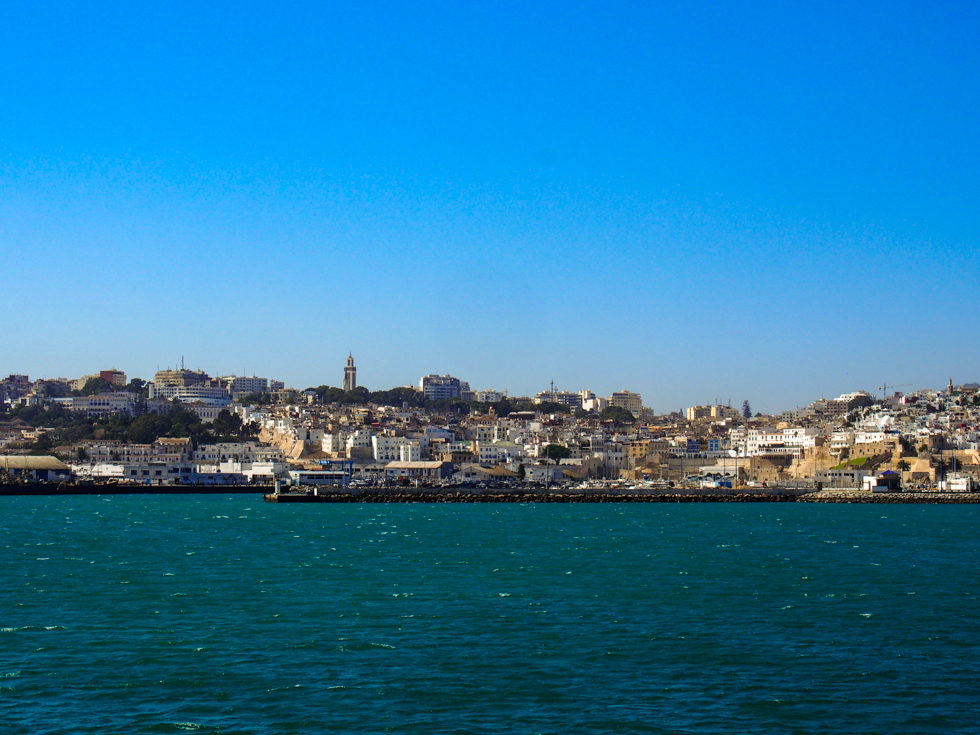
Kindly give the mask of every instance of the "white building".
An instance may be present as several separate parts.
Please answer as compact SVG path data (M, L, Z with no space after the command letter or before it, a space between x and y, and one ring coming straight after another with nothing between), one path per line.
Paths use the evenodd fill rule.
M218 406L208 405L202 402L197 401L191 403L183 404L183 408L196 414L201 419L202 423L212 423L217 417L220 412L227 409L222 406Z
M480 443L479 450L479 460L481 464L501 464L509 462L513 460L526 457L527 453L524 447L512 442L503 441L488 443Z
M609 399L596 396L591 390L584 390L579 393L580 398L581 408L586 411L591 411L599 413L610 405Z
M72 412L82 413L88 416L132 415L136 397L134 393L124 392L114 392L95 395L53 399Z
M190 461L218 465L223 462L243 462L248 463L275 462L284 461L285 455L279 447L260 444L256 442L235 442L200 446L191 453Z
M816 444L816 438L820 433L820 429L812 428L788 428L780 430L762 429L751 429L747 431L733 432L733 437L738 437L741 443L740 452L741 456L749 456L769 454L791 454L797 457L802 456L805 450L814 448Z
M405 437L399 437L383 435L376 435L371 437L372 452L374 460L381 462L404 461L411 461L401 459L401 446L414 446L420 457L421 453L421 446L419 442L411 440Z
M419 443L413 441L399 446L399 459L396 461L405 462L421 462L421 447Z
M365 429L358 429L346 439L346 448L348 452L353 449L368 448L373 448L372 437L372 432Z
M264 393L269 391L269 379L255 376L239 376L231 375L219 378L220 383L234 396L245 395L253 393Z
M551 402L577 409L582 407L582 397L580 393L574 393L566 391L542 391L535 395L534 403Z
M482 390L476 392L476 401L482 403L494 403L499 402L504 399L504 394L502 392L494 390Z
M434 374L431 374L420 379L420 389L426 397L431 400L445 400L459 397L461 389L461 382L458 378L448 375L439 376Z
M211 406L228 406L231 402L231 396L227 388L214 386L198 385L183 386L169 385L158 386L153 383L149 383L149 398L163 398L169 400L177 399L182 403L191 403L198 402Z
M333 454L338 453L344 453L346 449L346 440L341 434L324 434L321 444L322 451Z

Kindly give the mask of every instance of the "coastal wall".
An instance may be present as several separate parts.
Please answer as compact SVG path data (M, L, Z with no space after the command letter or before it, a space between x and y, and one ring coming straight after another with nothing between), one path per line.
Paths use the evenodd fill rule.
M980 493L969 493L965 492L951 493L930 492L902 493L897 492L883 493L855 490L825 490L820 492L810 493L799 498L799 502L824 503L863 503L906 504L980 504Z

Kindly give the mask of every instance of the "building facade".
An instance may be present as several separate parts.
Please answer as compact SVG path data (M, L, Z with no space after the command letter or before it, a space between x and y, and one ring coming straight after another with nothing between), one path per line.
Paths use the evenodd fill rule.
M627 390L612 393L609 400L610 405L614 406L618 406L627 410L637 415L642 409L642 399L640 394L634 393Z
M209 406L228 406L231 402L231 395L225 387L202 385L181 386L175 385L166 385L160 386L155 383L150 384L149 393L149 399L161 398L168 400L178 399L183 403L194 403L199 402Z
M446 400L460 397L461 387L461 382L458 378L448 375L438 376L440 375L431 374L420 379L420 389L426 397L431 400Z

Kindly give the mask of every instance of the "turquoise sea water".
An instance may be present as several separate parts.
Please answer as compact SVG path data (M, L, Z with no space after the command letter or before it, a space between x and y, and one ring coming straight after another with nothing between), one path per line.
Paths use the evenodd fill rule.
M121 496L0 499L0 733L812 733L946 733L980 731L978 506L786 505L271 505L258 497Z

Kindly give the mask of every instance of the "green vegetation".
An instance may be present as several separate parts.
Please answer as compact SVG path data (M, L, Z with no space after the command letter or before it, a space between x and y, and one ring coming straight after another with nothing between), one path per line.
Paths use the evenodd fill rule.
M275 403L275 396L268 393L251 393L237 400L237 402L244 406L269 405Z
M400 408L405 402L411 407L419 408L431 405L420 391L410 387L401 387L373 392L362 386L358 387L351 391L347 392L339 388L322 385L316 388L310 389L315 391L319 402L325 404L334 403L344 405L365 405L369 403Z
M116 389L111 383L101 378L89 378L81 390L73 391L71 395L78 396L90 396L115 391Z
M566 405L551 401L543 401L538 404L530 404L534 406L534 408L529 410L536 410L542 413L563 413L567 414L571 413L571 409Z
M571 456L571 450L567 447L557 444L551 443L546 445L543 451L543 456L548 459L553 460L557 463L560 463L560 460L567 458Z
M50 430L42 434L28 447L32 453L48 453L53 447L91 440L113 440L146 444L162 437L191 438L195 446L223 442L244 441L255 437L260 427L254 422L243 423L240 417L223 409L211 425L203 424L195 412L178 408L168 414L145 413L135 418L127 416L93 417L77 416L58 405L48 407L34 406L28 407L18 406L11 410L11 415L34 427L46 427Z
M124 391L138 394L145 398L148 396L148 390L146 381L138 378L134 378L126 385L120 389Z
M619 406L607 406L600 414L600 419L604 421L612 421L617 424L635 424L635 418L631 412Z

